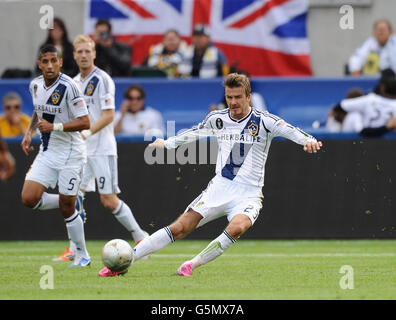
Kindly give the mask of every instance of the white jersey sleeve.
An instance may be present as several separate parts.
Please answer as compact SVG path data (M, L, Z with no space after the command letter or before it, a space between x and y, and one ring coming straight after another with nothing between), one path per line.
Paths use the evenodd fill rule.
M115 109L115 85L113 80L108 75L103 72L104 75L99 85L99 96L101 108L102 110L111 109Z
M69 87L66 98L67 98L67 104L69 107L70 111L74 117L75 118L81 117L87 115L88 115L88 110L83 95L78 87L74 82L70 82L69 84L68 82Z
M262 119L264 126L270 133L270 137L273 138L279 136L283 137L301 145L305 145L306 143L311 141L316 142L316 139L312 136L298 128L293 126L282 119L274 115L267 113L267 116L263 117Z
M216 135L214 128L211 121L216 113L216 111L212 111L214 112L209 113L205 119L200 123L198 125L191 128L175 136L169 138L165 140L165 147L168 149L172 149L176 148L181 145L186 144L205 137L212 136Z

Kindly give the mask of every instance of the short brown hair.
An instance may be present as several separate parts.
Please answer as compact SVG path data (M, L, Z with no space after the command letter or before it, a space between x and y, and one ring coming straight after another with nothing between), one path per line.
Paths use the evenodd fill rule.
M239 87L243 87L245 91L246 97L250 95L251 91L251 87L249 78L246 75L237 73L230 73L226 78L223 83L224 88L225 87L234 88Z
M126 91L124 93L124 98L128 98L130 91L134 90L138 91L143 99L145 98L145 91L142 86L141 86L137 84L136 85L132 85L126 89Z
M354 88L350 89L347 93L346 98L347 99L359 97L364 95L364 92L359 88Z

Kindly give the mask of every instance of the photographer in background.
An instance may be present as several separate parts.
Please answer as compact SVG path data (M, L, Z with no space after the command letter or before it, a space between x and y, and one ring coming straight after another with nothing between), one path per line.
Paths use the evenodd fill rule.
M124 77L129 76L131 61L131 48L123 43L116 42L111 32L112 30L111 24L107 20L99 19L95 26L94 39L96 46L96 54L95 65L107 72L111 77Z

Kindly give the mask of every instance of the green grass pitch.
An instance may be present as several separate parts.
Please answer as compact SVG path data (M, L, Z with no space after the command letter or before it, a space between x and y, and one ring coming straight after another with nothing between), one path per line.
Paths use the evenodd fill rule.
M52 258L62 252L67 242L56 241L0 242L0 299L118 299L147 300L168 299L173 300L224 299L239 300L294 299L396 299L396 240L281 240L277 241L261 240L240 240L219 258L204 266L195 270L193 277L181 277L176 275L176 271L180 264L198 253L207 245L208 241L181 240L154 254L148 261L137 261L125 276L110 278L100 278L97 274L102 267L101 250L106 241L86 241L92 258L92 266L84 268L70 268L68 262L53 262ZM353 270L353 289L341 289L340 282L344 274L340 273L340 268L345 265L351 266ZM40 279L49 273L40 273L41 267L47 265L53 268L53 289L41 289Z

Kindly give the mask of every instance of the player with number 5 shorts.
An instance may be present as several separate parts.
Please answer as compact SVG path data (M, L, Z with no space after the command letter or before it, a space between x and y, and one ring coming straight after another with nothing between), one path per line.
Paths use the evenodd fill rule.
M37 128L41 134L41 142L40 149L26 176L22 191L22 203L26 206L34 209L45 210L60 208L69 234L76 246L76 258L70 266L81 267L88 266L90 262L90 257L86 248L83 222L75 207L76 199L80 184L83 165L86 163L86 146L78 131L90 128L90 122L86 105L83 96L75 82L68 76L60 72L62 61L55 46L51 45L45 45L40 50L38 65L44 74L32 80L29 89L33 100L34 110L31 122L22 142L22 148L26 155L34 149L31 145L31 134ZM45 192L48 188L54 188L58 185L59 195Z

